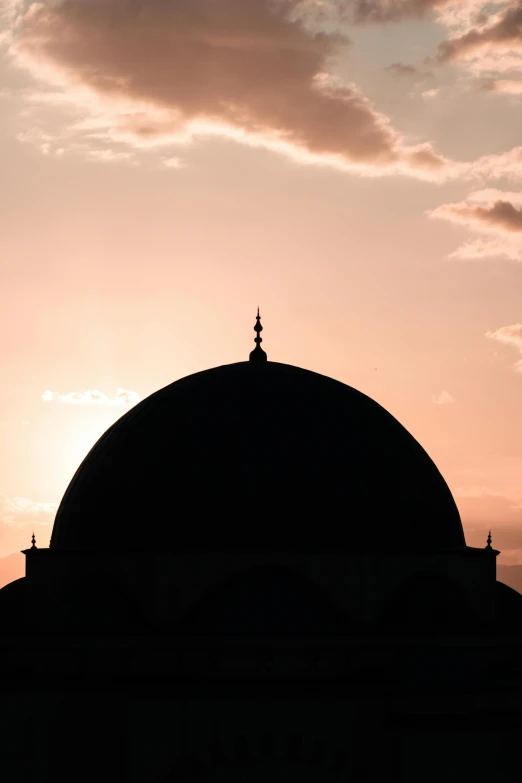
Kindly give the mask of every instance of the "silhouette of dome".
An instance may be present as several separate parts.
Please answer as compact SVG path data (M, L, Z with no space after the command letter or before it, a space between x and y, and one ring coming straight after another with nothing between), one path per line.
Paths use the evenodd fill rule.
M292 366L269 362L244 362L211 369L182 379L153 394L122 417L100 439L78 469L59 507L51 542L52 549L159 550L286 550L445 550L465 545L459 513L448 487L427 453L396 419L369 397L335 380Z
M28 598L28 581L26 577L21 577L6 585L0 589L0 615L2 622L2 632L4 633L24 631L28 626L27 622L32 608L29 603Z

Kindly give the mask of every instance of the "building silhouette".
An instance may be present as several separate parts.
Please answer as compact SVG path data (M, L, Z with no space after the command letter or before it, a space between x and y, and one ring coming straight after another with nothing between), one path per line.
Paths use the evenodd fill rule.
M522 726L522 595L496 581L496 555L490 536L483 549L467 547L455 501L437 468L416 440L378 403L340 382L292 366L266 361L258 312L255 347L249 361L211 369L177 381L138 404L106 432L80 466L61 502L48 550L33 544L26 552L26 576L0 589L0 781L13 782L239 783L341 781L406 783L522 781L519 738Z

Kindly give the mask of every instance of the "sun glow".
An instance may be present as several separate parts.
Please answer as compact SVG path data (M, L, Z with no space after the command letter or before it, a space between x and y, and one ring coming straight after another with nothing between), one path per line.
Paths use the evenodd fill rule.
M46 446L46 460L44 468L48 476L48 482L53 486L53 499L59 501L79 466L92 448L109 427L113 424L126 412L127 408L115 407L65 405L56 407L49 417L48 426L52 425L52 436L44 435Z

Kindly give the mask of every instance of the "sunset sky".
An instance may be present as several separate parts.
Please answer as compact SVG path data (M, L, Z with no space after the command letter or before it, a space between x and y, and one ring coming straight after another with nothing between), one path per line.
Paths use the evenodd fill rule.
M34 527L39 545L48 546L54 512L77 465L101 433L133 404L164 385L196 371L249 358L258 303L264 320L263 345L271 360L297 365L337 378L378 400L412 432L438 465L457 499L469 545L484 546L489 527L502 564L522 564L522 91L522 2L445 0L0 0L1 318L3 384L0 388L0 559L27 546Z

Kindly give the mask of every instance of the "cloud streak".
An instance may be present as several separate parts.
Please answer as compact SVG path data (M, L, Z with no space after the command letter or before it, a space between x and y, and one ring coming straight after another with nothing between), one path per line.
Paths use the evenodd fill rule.
M424 71L414 66L400 62L394 62L387 66L385 70L391 73L398 78L409 78L413 79L417 82L425 81L434 78L434 75L432 71Z
M492 236L492 239L480 237L465 243L450 255L453 257L467 259L500 256L504 256L513 260L522 260L522 194L489 188L471 193L465 201L443 204L427 213L431 218L444 220L465 226L472 231Z
M496 340L502 344L515 348L518 352L522 354L522 324L519 323L514 324L502 327L494 331L490 331L486 332L485 336L490 339ZM522 373L522 360L518 360L514 365L515 371Z
M47 389L42 395L42 401L46 403L55 403L80 406L130 407L140 402L140 397L137 392L122 389L118 389L114 397L110 398L105 394L96 390L90 390L82 392L72 392L65 394L60 394Z
M443 218L453 222L460 223L472 227L477 227L502 233L507 232L522 232L522 211L508 201L502 200L497 200L493 203L486 206L465 202L445 204L432 211L431 216L437 218Z
M58 507L58 503L38 502L19 497L9 498L0 494L0 524L7 525L13 527L25 527L35 525L49 526L53 523Z
M439 394L433 395L432 399L433 403L439 406L450 405L455 403L455 399L447 390L442 390Z

